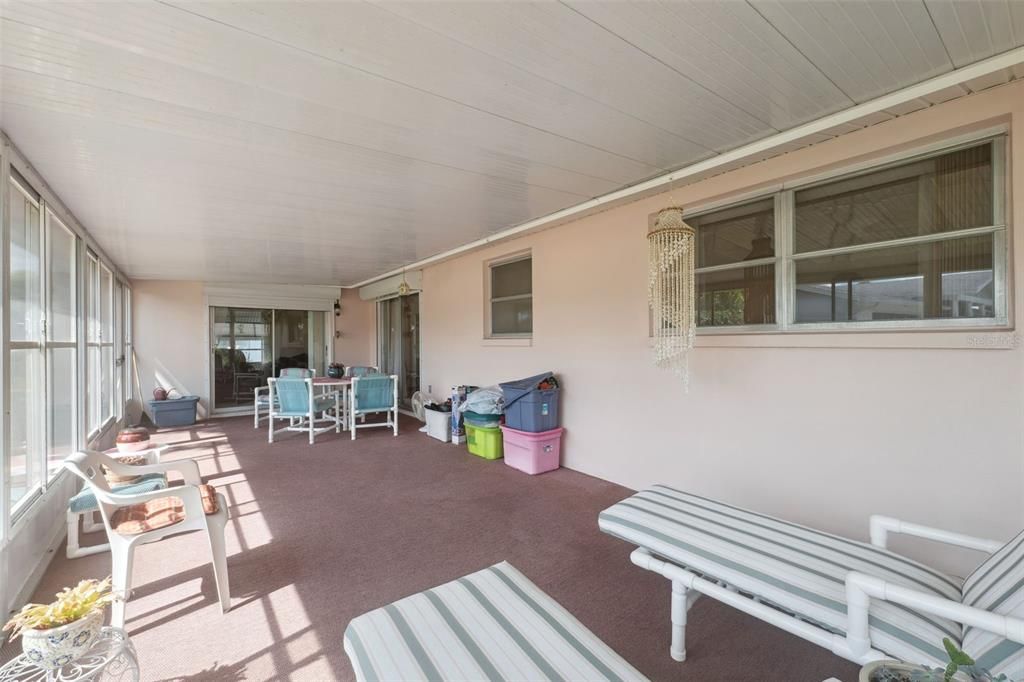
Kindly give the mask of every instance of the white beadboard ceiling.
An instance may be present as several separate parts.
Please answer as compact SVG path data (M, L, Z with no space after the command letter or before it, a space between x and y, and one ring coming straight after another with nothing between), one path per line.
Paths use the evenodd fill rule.
M1024 2L1017 0L774 0L683 2L568 0L564 2L244 2L138 1L126 2L0 2L0 125L119 266L131 277L349 285L659 174L694 163L1023 45ZM832 131L841 133L1024 75L1019 66Z

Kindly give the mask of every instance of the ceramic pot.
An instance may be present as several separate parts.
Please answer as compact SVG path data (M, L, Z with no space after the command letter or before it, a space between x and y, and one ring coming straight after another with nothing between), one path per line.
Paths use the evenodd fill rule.
M129 453L136 452L148 449L150 445L150 435L147 429L140 427L124 428L117 434L116 441L116 446L119 453Z
M103 611L96 611L78 620L59 627L41 630L24 629L21 635L23 652L28 661L45 670L56 670L69 664L87 652L97 640L103 624Z
M344 375L344 367L339 365L330 365L327 370L327 375L332 378L342 378Z

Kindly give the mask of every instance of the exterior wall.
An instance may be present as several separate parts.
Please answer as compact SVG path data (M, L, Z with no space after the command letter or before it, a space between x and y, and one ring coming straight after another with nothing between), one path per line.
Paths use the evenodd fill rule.
M1007 539L1024 525L1021 376L1024 354L1015 332L928 332L701 336L690 360L691 382L688 395L677 378L652 366L646 301L648 216L668 204L694 205L918 145L1002 122L1018 127L1024 117L1024 83L1016 83L931 108L691 185L553 228L492 246L424 269L422 297L422 388L440 396L457 383L485 385L549 370L557 371L563 384L564 465L635 489L659 482L865 540L869 514L880 513L978 535ZM533 254L534 334L529 345L483 339L485 261L528 248ZM965 570L977 563L977 556L900 539L893 546L951 570ZM1011 226L1024 224L1024 174L1011 174L1012 190L1007 207ZM1012 314L1018 320L1024 312L1024 291L1010 281ZM1024 242L1011 239L1011 272L1024 261ZM1010 161L1024 158L1022 137L1011 134Z
M334 360L347 365L375 365L377 356L376 341L376 303L372 301L362 301L356 289L341 289L340 303L342 308L341 315L335 318L335 330L342 335L334 340Z
M205 418L209 413L207 342L208 313L204 301L203 282L188 281L137 280L132 283L134 318L133 328L136 371L135 395L142 404L138 407L148 410L147 401L151 399L153 390L158 385L168 389L175 389L184 395L200 395L198 417ZM132 416L137 418L137 411Z

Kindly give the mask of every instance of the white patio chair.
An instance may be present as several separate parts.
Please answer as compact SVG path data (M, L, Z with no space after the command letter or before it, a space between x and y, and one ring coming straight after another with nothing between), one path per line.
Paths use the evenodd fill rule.
M337 434L341 431L343 409L341 403L341 391L331 391L319 395L315 392L312 378L292 378L269 379L270 391L270 404L268 434L268 442L273 443L276 434L288 431L308 432L309 444L314 444L316 435L334 429ZM288 419L289 425L275 431L275 420ZM316 425L324 423L330 424L321 428Z
M99 505L95 495L89 486L85 486L68 502L66 555L69 559L82 557L110 550L109 543L96 544L84 547L79 546L79 524L81 519L81 533L92 533L105 529L102 519L97 522L96 515L99 511ZM111 492L122 494L131 494L165 489L168 487L166 473L154 473L138 474L129 482L111 484ZM143 458L145 466L159 464L161 454L169 447L165 445L128 453L120 453L117 457L133 456ZM122 462L125 466L134 467L139 466Z
M221 610L226 613L230 607L230 591L226 557L225 528L228 515L226 499L211 486L201 483L198 466L194 461L187 459L148 465L125 465L102 453L94 451L83 451L72 454L64 460L64 467L85 482L97 499L112 554L112 584L117 597L112 606L111 624L116 627L124 627L126 603L130 595L133 558L136 546L159 540L170 535L199 530L207 534ZM160 473L175 470L182 474L186 485L155 491L127 494L112 491L103 473L103 467L121 475Z
M391 427L394 435L398 436L398 401L397 397L398 377L394 375L371 375L353 377L351 389L352 403L349 412L349 424L352 440L356 440L356 432L358 428ZM365 421L365 415L382 412L387 415L387 421L380 423L356 423L356 416Z
M270 405L270 384L259 386L254 389L254 428L258 428L260 421L268 418ZM285 368L280 371L279 377L302 378L312 378L316 376L316 370L304 368ZM266 414L260 416L261 407Z

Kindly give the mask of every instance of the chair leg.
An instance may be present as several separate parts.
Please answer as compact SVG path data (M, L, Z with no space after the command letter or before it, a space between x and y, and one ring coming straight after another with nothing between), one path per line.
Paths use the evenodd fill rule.
M79 543L79 520L80 514L69 510L67 514L67 533L66 556L70 559L83 557L108 551L110 547L109 543L105 543L81 547ZM82 532L91 532L102 529L102 524L89 524L89 519L95 512L83 512Z
M258 428L259 422L259 407L258 402L254 402L254 429Z
M79 514L69 510L67 513L67 532L66 555L69 559L79 557Z
M393 422L392 420L393 433L394 437L398 435L398 413L397 408L392 412Z
M111 609L111 625L120 628L124 628L125 620L126 602L128 601L131 588L131 575L133 562L134 543L120 541L111 543L112 561L112 585L115 596Z
M685 661L686 655L685 634L687 619L687 591L682 582L672 580L671 617L672 629L670 655L676 661Z
M309 444L313 445L315 441L315 414L311 411L308 417L308 434Z
M340 434L341 430L341 406L338 393L335 393L335 408L334 412L335 430L336 434Z
M218 500L222 507L222 511L216 515L207 516L207 533L211 549L212 561L217 590L222 612L225 613L230 610L230 592L229 579L226 556L225 528L227 519L226 502L223 496L218 495Z
M89 533L96 532L104 529L102 521L98 522L96 520L97 511L91 511L93 512L88 512L83 515L82 526L82 532Z

